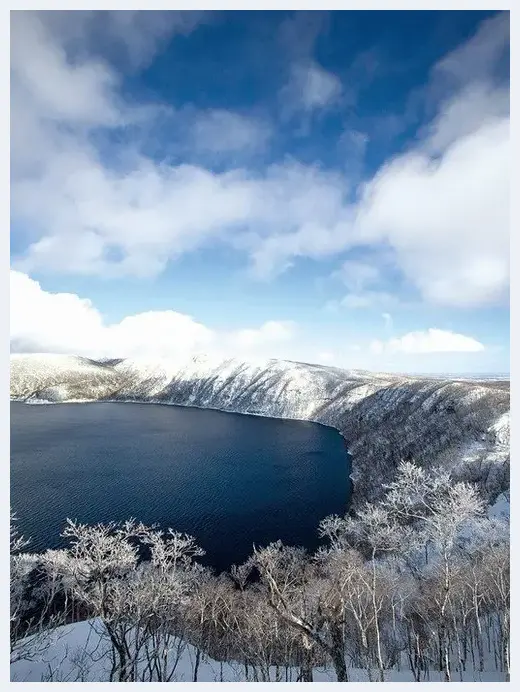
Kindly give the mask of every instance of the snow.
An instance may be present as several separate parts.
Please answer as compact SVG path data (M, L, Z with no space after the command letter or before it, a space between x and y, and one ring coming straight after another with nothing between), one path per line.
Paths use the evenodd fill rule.
M509 493L500 493L500 494L492 505L489 506L488 511L488 515L490 518L494 518L509 522L510 518L510 502Z
M48 646L42 653L34 653L34 660L21 660L11 664L11 682L32 682L49 681L49 675L52 670L52 681L69 682L100 682L109 680L110 662L108 640L103 636L104 626L98 618L64 626L49 634ZM197 682L215 682L222 681L233 682L246 680L244 666L233 662L219 662L203 654L200 661L197 678ZM193 681L196 651L192 646L183 644L181 656L175 668L172 681L181 682ZM463 674L463 681L474 681L499 682L504 681L504 674L494 671L483 672L468 670ZM414 680L410 670L386 670L385 679L391 682L409 682ZM314 682L333 682L335 678L333 671L328 668L318 668L313 671ZM348 672L350 681L368 682L369 678L367 670L350 668ZM296 681L298 673L297 669L293 668L287 671L288 681ZM429 674L429 681L443 681L442 673L434 673ZM275 666L269 669L270 681L277 681L277 672ZM278 672L280 681L286 681L286 671L282 667ZM371 680L377 680L377 673L373 671Z
M170 359L123 359L106 362L97 362L75 356L48 354L12 354L11 359L11 399L32 402L129 401L180 405L280 418L314 421L336 428L345 438L352 456L352 477L359 480L369 475L377 481L363 489L365 498L371 487L375 493L392 478L398 458L413 458L419 465L432 466L449 460L462 474L465 466L482 467L481 482L493 485L488 490L495 496L509 487L509 391L502 381L495 387L490 379L484 387L481 382L367 372L278 360L243 361L208 355Z
M510 441L510 412L508 411L500 416L496 422L490 427L490 431L495 434L497 443L501 445L509 447Z
M391 480L400 459L412 459L426 468L441 464L481 485L488 493L488 516L508 523L510 508L509 485L510 427L509 390L503 381L489 379L485 386L479 381L372 373L278 360L247 362L208 355L191 358L153 360L131 359L97 362L74 356L46 354L13 354L11 358L11 399L34 404L98 401L153 403L188 406L279 418L308 420L336 428L345 439L352 457L351 478L355 481L354 503L375 498L383 485ZM53 669L58 670L60 680L107 680L109 666L100 620L68 625L53 633L47 649L30 661L19 661L11 665L11 679L40 682ZM199 681L244 680L244 667L238 664L218 662L203 655L198 674ZM183 644L183 653L175 673L175 680L193 680L195 652L191 646ZM466 680L502 681L503 675L491 672L482 673L467 671ZM387 679L395 682L412 681L410 671L387 671ZM315 670L315 681L335 680L332 670ZM367 671L349 670L350 680L368 681ZM289 670L289 679L296 680L297 670ZM270 672L272 681L277 678L274 667Z

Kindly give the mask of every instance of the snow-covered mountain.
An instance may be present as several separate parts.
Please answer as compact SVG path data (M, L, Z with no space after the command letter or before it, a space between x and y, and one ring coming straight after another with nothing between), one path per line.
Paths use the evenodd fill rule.
M504 380L440 379L436 377L394 375L275 360L248 363L232 359L224 360L201 356L185 360L154 360L118 359L100 362L74 356L43 354L12 354L11 359L11 399L35 402L100 401L131 401L165 403L276 417L314 421L337 428L345 438L352 457L352 477L356 487L355 498L373 497L391 476L400 459L412 459L426 465L446 464L456 474L478 483L487 491L490 501L509 489L509 382Z

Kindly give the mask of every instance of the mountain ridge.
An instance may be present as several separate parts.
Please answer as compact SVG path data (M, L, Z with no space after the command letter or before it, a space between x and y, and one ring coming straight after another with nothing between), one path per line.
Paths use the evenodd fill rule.
M250 362L206 356L178 359L113 359L104 362L81 357L56 354L11 354L11 399L32 402L128 401L194 406L231 412L317 422L336 428L345 439L352 458L352 479L355 485L353 500L374 499L391 479L400 460L412 460L424 466L447 465L455 476L478 483L491 503L500 493L509 491L509 392L504 380L450 379L436 376L396 375L277 360Z

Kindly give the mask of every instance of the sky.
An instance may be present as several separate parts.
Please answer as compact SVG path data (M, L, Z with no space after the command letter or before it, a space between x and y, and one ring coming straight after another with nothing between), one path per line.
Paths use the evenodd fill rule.
M450 373L509 373L509 12L464 11L11 11L11 248L10 311L11 351L68 353L91 357L187 357L201 352L249 360L275 358L378 371Z

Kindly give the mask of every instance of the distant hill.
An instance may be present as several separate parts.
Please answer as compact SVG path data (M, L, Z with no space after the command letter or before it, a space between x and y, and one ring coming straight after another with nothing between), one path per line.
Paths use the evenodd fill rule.
M352 478L355 485L354 502L377 496L385 482L390 480L399 461L412 459L425 466L447 465L454 475L478 483L487 494L490 502L509 489L509 382L502 377L438 376L414 376L351 370L285 361L242 362L234 359L221 360L202 355L184 360L160 360L116 359L99 361L73 356L46 354L12 354L11 359L11 398L32 403L82 401L133 401L191 406L274 417L314 421L337 428L344 437L352 457Z

